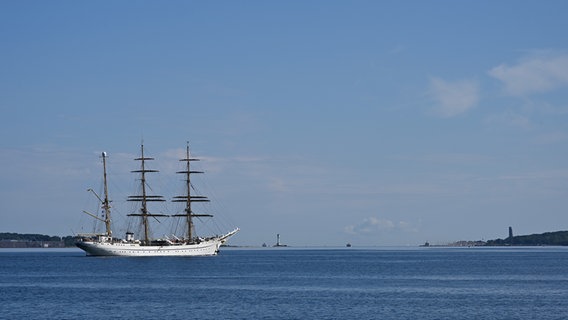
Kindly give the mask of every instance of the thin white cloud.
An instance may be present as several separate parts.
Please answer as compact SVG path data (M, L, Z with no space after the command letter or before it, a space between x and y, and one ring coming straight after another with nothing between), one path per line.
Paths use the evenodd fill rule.
M355 225L350 225L345 227L344 230L346 233L354 235L367 235L393 231L397 230L400 231L415 232L413 231L417 231L411 227L409 223L402 221L395 222L391 220L387 219L380 218L374 217L368 217L359 223Z
M475 81L469 80L464 80L453 82L448 82L439 78L430 78L430 94L437 104L433 111L437 114L443 117L452 117L466 112L475 106L479 100L478 85Z
M490 156L480 154L466 153L439 153L437 154L427 154L420 156L413 156L413 159L438 164L453 165L460 164L475 165L484 164L490 162L493 158Z
M511 66L504 64L495 67L488 71L489 75L503 82L505 92L510 95L517 96L521 96L536 93L548 92L559 88L568 86L568 54L561 54L563 55L532 57L523 59L516 64Z
M398 44L390 49L389 53L392 54L398 54L405 51L406 49L406 47L400 44Z
M561 143L567 141L568 141L568 133L560 131L555 131L557 132L552 132L544 133L532 139L532 142L539 144L550 144Z
M504 125L514 127L525 129L527 130L532 128L533 126L529 117L523 114L516 112L511 111L507 111L507 112L499 114L494 114L489 116L485 118L485 123L490 124Z

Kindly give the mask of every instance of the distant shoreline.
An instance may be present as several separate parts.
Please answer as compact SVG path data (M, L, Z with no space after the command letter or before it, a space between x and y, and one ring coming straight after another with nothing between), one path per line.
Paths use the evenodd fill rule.
M427 242L419 247L527 247L550 246L568 246L568 231L558 231L538 234L515 236L502 239L489 240L485 241L480 240L474 241L464 240L446 244L431 244ZM75 248L74 242L75 236L66 236L62 237L37 234L0 233L0 248L24 249L71 248ZM226 245L225 248L229 248L268 249L268 248L260 246L242 245ZM289 246L288 248L298 249L303 248L343 248L340 246ZM362 248L389 247L391 246L358 246ZM394 246L397 247L414 247L412 246ZM276 249L286 249L278 247Z
M568 231L557 231L555 232L549 232L537 234L514 236L503 239L499 239L484 241L479 240L477 241L470 241L464 240L442 245L433 245L427 242L420 247L527 247L550 246L568 246Z
M56 236L51 236L40 234L31 234L9 233L5 232L0 234L0 248L57 248L74 247L74 236L69 236L62 237Z

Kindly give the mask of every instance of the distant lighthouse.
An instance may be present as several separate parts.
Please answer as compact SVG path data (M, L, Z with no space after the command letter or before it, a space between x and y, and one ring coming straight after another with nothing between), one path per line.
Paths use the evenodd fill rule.
M277 243L273 246L276 247L287 247L287 245L283 244L280 243L280 234L277 234Z

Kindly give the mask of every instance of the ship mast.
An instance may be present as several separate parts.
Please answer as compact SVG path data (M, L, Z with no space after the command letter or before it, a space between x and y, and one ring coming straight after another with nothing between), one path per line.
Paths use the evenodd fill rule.
M190 175L193 174L200 174L204 171L191 171L190 163L193 161L200 161L200 159L192 158L190 156L189 146L189 142L187 142L186 151L186 157L178 161L187 163L185 165L185 170L176 172L176 173L185 175L185 184L186 194L182 196L177 196L173 197L173 202L185 202L186 206L183 214L177 214L172 216L182 217L186 217L187 237L188 241L192 242L192 239L195 235L194 226L192 218L195 217L213 217L209 214L197 214L193 213L192 208L192 202L209 202L210 200L205 196L191 196L191 191L192 187Z
M141 189L141 195L129 196L128 201L142 202L141 203L140 213L134 213L127 216L139 216L142 218L142 222L144 229L144 244L150 244L150 231L148 217L164 217L168 215L162 214L153 214L148 211L147 202L161 202L165 201L162 196L156 195L148 195L147 192L146 177L146 173L158 172L160 171L156 170L146 169L145 162L149 160L154 160L154 158L144 157L144 146L142 143L141 148L141 157L133 160L141 161L141 169L132 171L130 172L136 173L140 173Z
M104 200L91 188L87 189L87 191L92 192L99 201L101 205L101 207L104 211L104 220L94 214L84 211L83 212L97 220L104 222L106 230L105 235L112 241L111 219L110 202L108 194L107 178L106 167L106 160L107 156L106 152L102 152L101 156L103 160L103 174L104 196ZM97 235L102 235L101 233Z
M105 219L106 235L110 238L112 238L111 222L110 209L110 203L108 193L107 177L106 166L106 156L107 158L106 152L102 152L103 166L103 172L104 194L104 199L102 202L102 208L104 209L105 215Z

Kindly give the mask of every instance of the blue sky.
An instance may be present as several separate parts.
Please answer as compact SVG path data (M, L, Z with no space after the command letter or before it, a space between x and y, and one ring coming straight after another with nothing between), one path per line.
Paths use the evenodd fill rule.
M124 201L136 179L131 175L142 138L161 173L155 191L168 197L175 195L179 178L172 177L187 140L207 175L200 178L214 198L220 229L242 228L231 243L246 245L273 244L277 232L289 245L411 245L506 237L509 225L517 235L568 229L568 42L566 38L568 3L563 1L311 1L98 1L0 1L0 135L0 232L39 233L64 236L79 231L87 218L81 210L94 210L89 188L100 188L100 151L108 152L116 224L128 210Z

